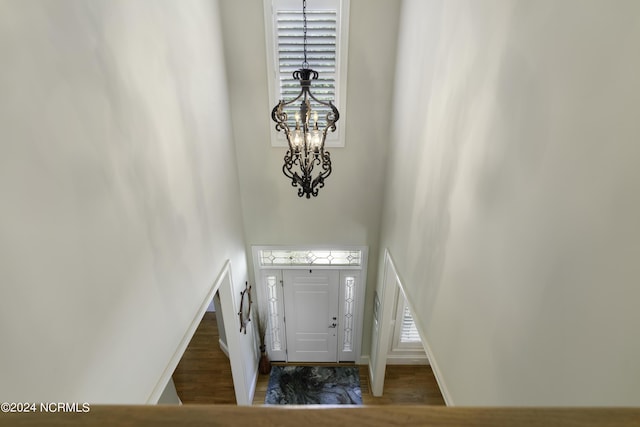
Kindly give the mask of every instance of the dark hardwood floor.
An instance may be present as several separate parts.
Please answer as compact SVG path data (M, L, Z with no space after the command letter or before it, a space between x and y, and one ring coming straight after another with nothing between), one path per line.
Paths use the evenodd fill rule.
M211 312L206 312L202 320L177 367L173 374L173 378L177 393L181 400L185 404L195 403L200 404L235 404L236 402L229 359L222 351L219 346L219 334L215 314Z
M430 365L388 365L386 369L383 397L375 397L371 394L369 386L368 366L360 366L361 386L363 397L363 403L367 405L431 405L444 406L445 403ZM366 391L364 384L366 381Z
M229 359L220 349L218 343L219 337L215 313L205 313L203 318L175 371L173 377L177 392L183 403L222 404L236 404ZM430 366L389 365L386 370L384 396L375 398L370 391L367 366L359 366L363 403L367 405L444 405L443 399ZM261 405L264 401L269 375L259 375L253 405Z

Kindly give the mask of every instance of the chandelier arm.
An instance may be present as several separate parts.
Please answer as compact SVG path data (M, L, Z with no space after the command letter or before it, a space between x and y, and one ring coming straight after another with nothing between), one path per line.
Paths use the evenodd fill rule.
M339 111L331 101L327 102L322 101L318 99L309 91L309 96L315 101L323 105L327 106L331 108L331 112L327 114L327 128L331 128L332 132L336 130L336 126L335 123L339 120L340 116ZM333 118L328 117L331 114L333 114Z
M330 130L333 132L335 132L336 128L335 122L334 122L327 118L328 122L324 129L323 130L323 139L322 137L323 144L324 146L324 141L326 140L326 136L329 130Z
M330 156L330 153L322 151L321 155L322 161L318 159L322 164L322 170L319 174L313 181L311 187L314 188L317 186L319 188L324 188L324 180L329 177L332 171Z
M310 176L312 173L314 168L314 164L317 159L315 157L314 159L313 153L310 153L308 156L307 161L307 165L305 168L305 174Z
M292 174L291 169L293 166L292 158L290 152L291 151L287 151L284 158L284 163L282 169L283 172L286 177L290 179L293 179L293 172Z
M284 114L285 120L286 118L286 113L282 111L282 101L279 101L279 102L272 110L271 116L273 121L278 122L280 118L280 116Z
M332 167L330 157L330 153L328 152L324 152L324 150L322 154L323 160L322 167L323 171L321 172L319 176L322 176L323 181L332 174ZM324 182L323 185L324 187Z
M301 98L306 91L306 88L303 88L296 98L291 99L293 100L287 101L281 100L282 106L285 107L293 103Z
M318 103L332 108L332 109L335 108L335 107L331 101L324 101L320 100L317 98L309 91L309 96ZM336 110L337 112L337 109Z
M290 130L285 120L281 122L277 122L275 128L276 131L280 132L281 130L285 131L285 134L288 134Z
M290 129L286 122L287 120L287 113L282 110L283 104L281 100L273 109L271 115L272 119L276 124L275 128L278 132L282 130L287 134L289 133Z
M296 186L300 185L300 187L304 188L303 183L303 178L299 176L297 172L294 172L293 175L292 182L292 186L294 187L298 187Z
M291 179L291 186L294 187L299 187L299 191L300 193L300 190L304 191L303 179L295 172L291 173L291 171L290 170L288 175L285 171L285 175ZM283 171L284 173L285 169L283 166Z
M331 130L333 133L336 129L336 125L333 123L328 123L326 127L323 129L322 140L323 144L322 144L324 147L324 142L325 142L328 131Z
M293 172L292 169L295 165L297 158L291 151L287 151L284 158L284 163L282 169L283 173L287 178L291 179L291 184L295 187L299 185L303 186L303 180L297 172Z
M329 102L333 115L333 120L331 120L333 126L335 129L335 124L340 118L340 114L337 108L337 107L334 106L332 102Z

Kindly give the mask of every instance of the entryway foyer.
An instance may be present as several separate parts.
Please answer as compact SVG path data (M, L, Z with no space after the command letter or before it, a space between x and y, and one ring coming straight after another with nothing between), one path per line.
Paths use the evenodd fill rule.
M267 353L272 361L291 362L359 362L364 300L364 292L362 285L365 281L367 247L357 247L330 249L267 247L253 247L258 295L258 306L270 320L266 336Z

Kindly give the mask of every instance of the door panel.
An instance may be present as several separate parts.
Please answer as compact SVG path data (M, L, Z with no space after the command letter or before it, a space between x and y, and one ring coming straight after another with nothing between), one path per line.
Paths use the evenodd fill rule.
M337 362L337 337L339 282L339 271L325 270L285 270L283 273L288 362Z

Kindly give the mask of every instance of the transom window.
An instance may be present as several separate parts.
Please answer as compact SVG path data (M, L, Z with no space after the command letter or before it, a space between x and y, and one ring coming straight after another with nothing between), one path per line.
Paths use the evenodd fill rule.
M326 266L360 266L362 262L362 250L302 250L280 249L264 249L259 251L259 261L261 266L284 266L303 265Z

